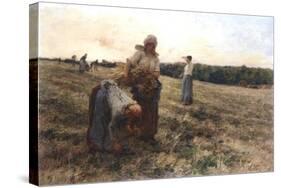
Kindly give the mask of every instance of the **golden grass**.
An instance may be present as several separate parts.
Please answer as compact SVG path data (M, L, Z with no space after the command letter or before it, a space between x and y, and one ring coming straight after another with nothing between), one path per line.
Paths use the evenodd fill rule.
M40 185L114 181L147 179L156 178L167 178L189 176L243 173L273 171L273 89L253 89L231 86L211 84L204 82L194 81L194 104L187 107L181 105L179 100L181 84L180 80L164 76L160 78L163 85L159 107L160 118L158 131L156 138L159 142L159 146L151 146L134 138L130 139L130 146L137 154L118 157L105 153L89 153L86 143L86 132L88 125L88 97L92 88L101 80L116 77L121 68L104 68L100 67L98 72L79 74L78 68L70 65L46 61L39 61L40 73L40 107L40 120L39 153Z

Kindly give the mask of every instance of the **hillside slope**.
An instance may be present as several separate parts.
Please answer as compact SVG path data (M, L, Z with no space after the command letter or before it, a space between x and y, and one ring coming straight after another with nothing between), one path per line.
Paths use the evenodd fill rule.
M230 86L219 85L202 82L194 81L194 105L187 107L182 106L179 101L181 84L180 80L162 76L160 79L163 85L161 94L159 128L156 138L159 142L159 146L151 146L139 140L132 138L130 142L131 147L137 154L118 157L105 153L89 153L86 143L86 132L88 125L88 96L92 88L101 80L112 77L116 71L116 68L99 68L98 72L79 74L75 66L48 61L39 61L40 68L39 72L40 78L40 104L39 108L40 116L39 156L40 160L40 184L55 184L108 181L177 177L190 176L226 174L273 171L273 89L252 89Z

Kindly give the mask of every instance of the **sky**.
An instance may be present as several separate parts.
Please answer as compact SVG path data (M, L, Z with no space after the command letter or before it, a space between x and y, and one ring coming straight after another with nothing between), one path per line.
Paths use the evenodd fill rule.
M39 57L56 57L69 58L74 54L79 57L86 53L88 54L88 60L105 59L112 61L121 61L125 62L126 58L132 56L135 51L134 46L137 44L143 44L143 40L148 34L152 34L156 36L158 40L158 45L156 50L159 54L160 62L176 62L183 61L182 56L192 55L195 63L202 63L212 65L223 65L238 66L245 65L251 67L273 68L273 17L223 14L180 11L171 11L144 9L120 8L97 6L63 4L41 3L39 7Z

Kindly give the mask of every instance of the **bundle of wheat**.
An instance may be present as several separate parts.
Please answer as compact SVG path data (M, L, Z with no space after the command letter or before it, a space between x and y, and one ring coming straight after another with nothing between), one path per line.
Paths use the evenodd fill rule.
M139 68L135 68L130 71L129 82L131 86L135 87L140 95L142 95L142 98L149 99L153 98L155 96L155 92L156 92L159 86L158 80L157 79L150 71Z

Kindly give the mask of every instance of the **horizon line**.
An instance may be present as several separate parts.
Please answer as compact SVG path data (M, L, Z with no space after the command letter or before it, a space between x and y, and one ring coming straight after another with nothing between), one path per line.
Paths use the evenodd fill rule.
M197 61L196 61L192 63L194 64L198 64L210 66L228 67L242 67L244 66L248 68L254 68L269 69L273 71L274 71L274 65L273 63L272 68L266 67L268 68L256 66L240 65L222 65L208 64ZM70 58L53 57L33 57L28 59L30 60L28 61L32 60L36 60L45 59L49 60L56 59L66 60L67 59L72 59ZM180 63L184 63L184 61L180 62L182 61L167 62L163 61L159 63L162 64L171 64ZM124 61L114 61L105 59L101 59L106 61L110 62L127 63ZM91 59L87 61L91 62L96 60L100 60L100 59ZM75 60L78 61L80 60ZM101 61L97 61L99 62Z

